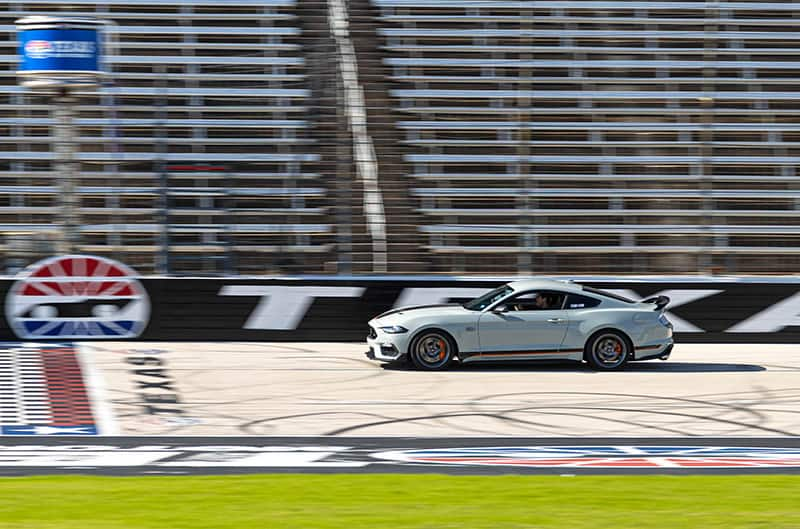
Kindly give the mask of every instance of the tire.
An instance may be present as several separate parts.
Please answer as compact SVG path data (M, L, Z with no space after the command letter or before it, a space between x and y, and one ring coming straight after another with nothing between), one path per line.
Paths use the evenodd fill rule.
M446 333L436 330L428 330L415 337L411 344L409 351L409 356L412 363L417 369L428 371L446 370L453 361L456 351L455 345L452 340Z
M605 330L592 335L585 346L585 357L589 365L594 369L600 371L609 371L622 369L628 361L632 353L632 347L630 341L625 335L618 331L610 330Z

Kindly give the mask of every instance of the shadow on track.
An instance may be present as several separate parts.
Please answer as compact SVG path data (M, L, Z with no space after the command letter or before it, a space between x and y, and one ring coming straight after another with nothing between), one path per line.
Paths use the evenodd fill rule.
M568 362L558 361L553 362L543 361L530 362L519 361L515 362L486 362L462 364L454 363L448 371L481 372L567 372L600 373L590 368L587 364L573 361ZM631 372L664 373L698 373L721 372L750 372L767 371L764 366L749 364L680 362L679 362L644 361L646 362L629 362L620 373ZM410 364L401 363L399 364L381 364L382 369L393 371L413 371L417 370Z
M719 363L674 362L667 361L662 363L648 362L635 362L628 364L625 368L626 371L646 372L749 372L766 371L765 367L759 365L747 364Z

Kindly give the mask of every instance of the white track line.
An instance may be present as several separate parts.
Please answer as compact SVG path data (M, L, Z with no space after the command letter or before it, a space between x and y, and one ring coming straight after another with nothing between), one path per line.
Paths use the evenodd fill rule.
M94 349L89 344L75 343L76 355L84 377L85 384L95 420L97 429L99 435L110 436L120 435L120 431L109 400L106 383L102 373L94 366Z

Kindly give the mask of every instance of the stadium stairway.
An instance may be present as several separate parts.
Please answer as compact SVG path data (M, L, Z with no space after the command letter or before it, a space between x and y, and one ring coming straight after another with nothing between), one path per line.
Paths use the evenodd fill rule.
M352 157L351 138L347 131L337 99L337 82L336 47L328 25L326 0L303 2L298 22L303 33L302 52L306 60L311 92L308 118L312 124L310 135L317 141L317 153L320 157L318 172L328 191L329 206L328 211L329 219L336 227L335 248L321 271L331 273L348 273L352 271L353 247L361 247L369 244L362 204L363 196L353 177L343 180L340 174L355 175L355 167Z
M374 146L379 168L379 182L383 196L389 255L389 271L406 273L425 272L430 259L422 257L425 252L423 235L417 231L423 217L417 211L410 189L408 176L410 172L404 157L406 148L402 142L396 124L400 117L392 110L394 106L389 91L389 72L384 62L384 49L378 45L378 9L368 0L350 0L350 31L358 62L360 80L364 93L368 116L369 130Z
M364 189L358 176L353 150L353 137L346 117L337 65L338 55L336 44L329 27L327 1L303 2L298 20L303 34L303 51L306 61L312 94L309 119L313 124L311 134L317 141L317 153L320 157L319 173L328 190L330 223L337 227L335 249L323 272L338 273L376 273L373 243L364 209ZM383 200L387 241L387 272L415 273L425 271L422 235L418 233L419 215L413 207L399 132L395 125L397 118L392 112L382 53L375 45L377 32L376 13L368 0L349 2L350 33L358 64L358 74L367 109L368 132L373 142L378 168L378 183Z

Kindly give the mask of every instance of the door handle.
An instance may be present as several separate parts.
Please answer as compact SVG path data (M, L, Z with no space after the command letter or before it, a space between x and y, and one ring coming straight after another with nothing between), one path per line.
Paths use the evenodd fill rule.
M551 318L547 320L547 321L551 323L555 323L557 324L565 322L567 320L560 318Z

